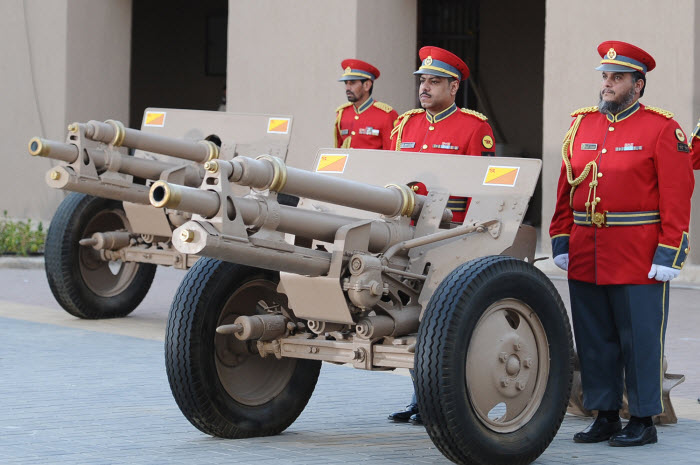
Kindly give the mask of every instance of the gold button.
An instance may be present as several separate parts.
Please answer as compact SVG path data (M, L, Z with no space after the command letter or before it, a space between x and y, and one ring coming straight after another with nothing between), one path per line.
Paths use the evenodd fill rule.
M615 130L615 128L611 126L607 129L610 131L611 131L611 132Z
M689 248L685 248L684 251L685 255L686 254L689 252Z
M596 197L595 200L596 202L600 202L601 201L600 197Z
M424 144L422 147L422 149L427 149L428 147L428 145Z
M434 126L430 125L432 126L429 126L429 130L432 131L435 129Z
M602 149L602 153L604 154L607 153L607 149L603 148L605 149Z
M353 131L352 130L351 135L355 135L356 133L357 132Z
M357 120L359 119L359 116L357 115L355 115L354 119Z
M412 185L412 189L415 193L416 192L419 190L419 186L418 185L414 185L413 187Z
M600 178L603 176L603 175L604 174L599 172L597 175L599 179Z
M684 265L684 261L680 263L680 266L683 267Z

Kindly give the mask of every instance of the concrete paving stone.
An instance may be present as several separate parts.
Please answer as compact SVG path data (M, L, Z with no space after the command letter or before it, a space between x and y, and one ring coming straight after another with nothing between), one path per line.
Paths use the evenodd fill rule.
M162 335L135 337L115 332L120 325L143 325L148 318L163 326L167 309L160 288L131 317L110 323L81 321L68 316L53 302L34 293L28 297L34 307L15 307L0 295L0 380L0 464L30 463L151 464L306 464L361 463L442 464L449 463L433 445L423 428L407 425L386 422L386 414L403 407L411 396L411 386L408 378L390 373L370 373L324 363L318 385L305 411L287 431L276 437L229 440L210 438L191 426L180 412L171 395L164 367ZM604 444L584 445L572 443L572 435L589 425L591 419L567 416L552 444L535 463L541 465L583 463L650 463L692 463L700 454L700 416L696 399L700 393L698 358L700 313L690 311L700 297L698 290L672 289L672 313L666 347L671 356L671 367L687 375L687 381L676 389L693 399L692 403L673 402L680 417L678 425L659 427L659 445L628 449L614 449ZM42 271L20 270L29 282ZM566 302L565 285L555 282ZM13 302L23 297L18 290ZM55 315L41 305L52 307ZM31 322L36 314L41 322Z

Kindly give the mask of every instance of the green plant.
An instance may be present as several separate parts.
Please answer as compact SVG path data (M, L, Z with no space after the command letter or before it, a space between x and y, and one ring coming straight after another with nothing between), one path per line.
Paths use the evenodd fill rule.
M13 254L25 256L31 253L38 253L43 252L46 233L41 222L35 228L30 219L26 221L17 221L9 219L6 209L0 221L0 255L5 254Z

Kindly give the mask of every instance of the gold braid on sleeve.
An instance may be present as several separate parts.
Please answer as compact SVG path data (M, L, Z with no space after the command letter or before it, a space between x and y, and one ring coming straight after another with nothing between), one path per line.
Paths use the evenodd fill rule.
M562 157L566 168L567 180L571 187L570 194L570 206L573 210L573 203L574 193L579 184L593 171L592 181L589 184L589 190L587 202L585 203L587 216L595 214L595 208L598 202L596 195L598 182L597 173L598 169L595 160L588 162L582 172L577 178L573 179L573 171L570 159L573 155L573 143L576 133L585 114L579 114L574 123L566 134L563 142L562 151Z

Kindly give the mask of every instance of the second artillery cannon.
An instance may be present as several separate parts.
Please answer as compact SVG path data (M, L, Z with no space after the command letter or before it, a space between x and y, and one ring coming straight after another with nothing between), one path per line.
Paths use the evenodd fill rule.
M135 309L149 290L158 264L187 270L199 256L182 254L173 248L170 239L173 229L187 221L190 215L179 212L153 209L149 202L149 189L152 182L162 179L174 184L199 187L204 177L202 163L212 159L229 159L237 155L248 156L268 153L285 159L291 133L291 117L282 116L242 114L188 110L148 108L145 113L141 131L128 128L118 121L93 121L70 124L65 142L34 138L29 141L29 154L59 161L46 172L46 182L50 187L71 192L60 205L51 222L45 248L45 267L52 294L66 311L80 318L105 318L125 316ZM125 146L135 150L133 157L125 152Z
M534 265L535 229L520 225L541 168L539 160L485 158L358 150L322 150L317 156L314 173L293 169L271 156L209 163L201 189L155 182L150 191L152 205L190 212L193 218L173 231L173 245L182 253L204 256L187 273L172 304L166 332L166 367L173 396L187 419L201 431L218 437L238 438L278 434L299 416L314 390L322 360L368 370L415 368L418 402L430 438L447 458L458 463L528 463L536 459L552 440L566 411L573 371L572 336L564 306L552 284ZM450 194L471 197L464 225L451 224L446 206ZM303 197L296 208L285 208L276 199L282 193ZM416 196L411 186L420 181L430 189L428 196ZM246 196L235 194L238 187L252 188Z

